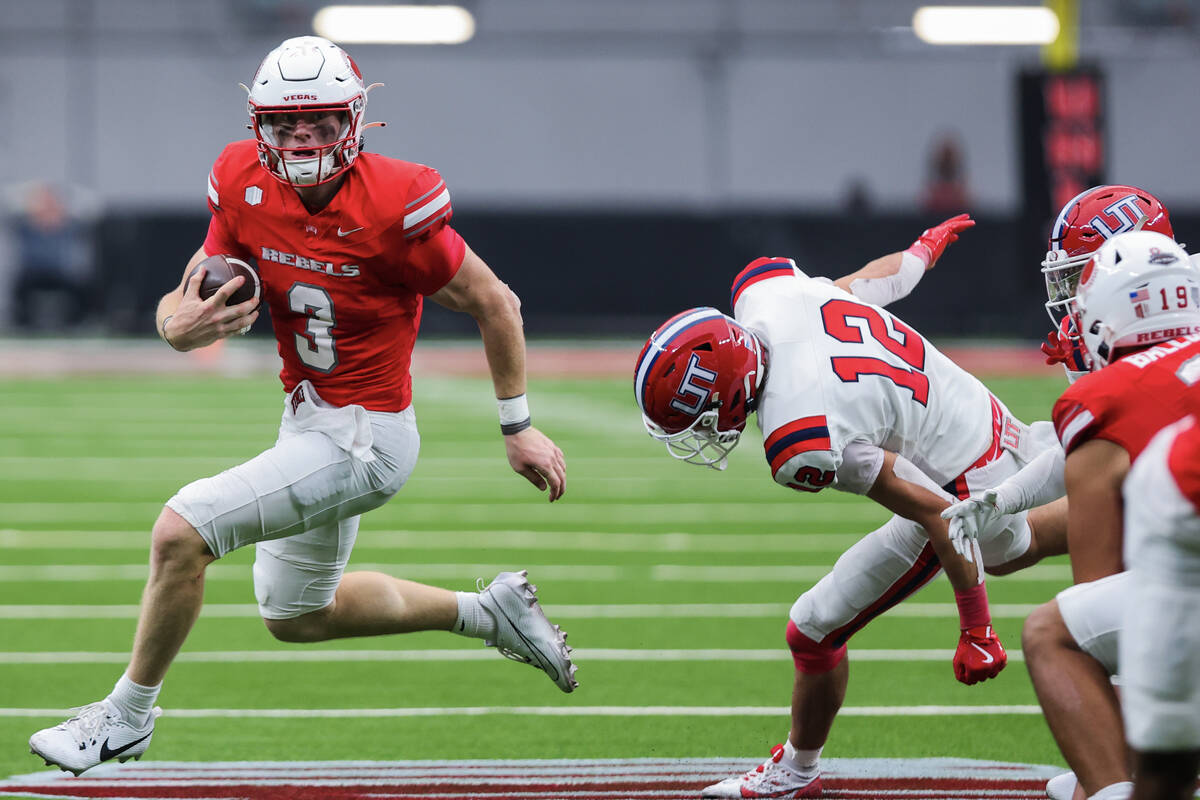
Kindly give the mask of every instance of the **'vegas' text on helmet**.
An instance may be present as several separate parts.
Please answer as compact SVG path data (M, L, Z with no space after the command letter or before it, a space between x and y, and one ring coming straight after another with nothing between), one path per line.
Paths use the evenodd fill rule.
M352 166L361 148L367 91L358 67L344 50L326 39L314 36L304 36L286 40L262 61L247 92L251 127L257 140L260 162L276 179L297 187L320 185L336 178ZM331 141L285 147L277 129L292 114L332 113L338 115L340 129Z

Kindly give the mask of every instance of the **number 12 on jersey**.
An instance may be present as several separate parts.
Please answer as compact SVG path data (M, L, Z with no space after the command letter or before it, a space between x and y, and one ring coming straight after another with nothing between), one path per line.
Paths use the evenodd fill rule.
M838 378L844 382L857 382L862 375L876 375L887 379L911 392L914 400L922 405L927 405L929 393L929 379L923 372L925 361L925 347L922 337L898 319L891 317L891 327L878 309L848 300L835 299L827 302L821 307L822 319L826 333L837 341L845 343L864 343L863 330L859 325L851 324L850 320L860 320L865 324L870 337L909 367L898 366L880 358L861 356L834 356L830 358L831 365Z

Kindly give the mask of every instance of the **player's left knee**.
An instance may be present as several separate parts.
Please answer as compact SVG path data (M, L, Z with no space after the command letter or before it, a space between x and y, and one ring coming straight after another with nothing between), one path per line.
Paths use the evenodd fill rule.
M1026 620L1022 628L1022 649L1027 661L1054 647L1073 644L1074 642L1063 620L1056 601L1050 601L1034 609Z
M800 631L793 621L789 619L786 631L786 640L791 651L797 671L807 674L821 674L831 671L845 658L847 649L845 645L834 647L826 643L815 641Z

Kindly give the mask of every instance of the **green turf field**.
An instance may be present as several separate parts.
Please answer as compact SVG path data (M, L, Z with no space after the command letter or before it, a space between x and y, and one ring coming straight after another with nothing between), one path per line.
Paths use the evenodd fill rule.
M207 586L207 606L159 701L167 709L448 709L421 716L356 716L283 718L167 717L160 721L148 758L182 760L467 758L472 757L759 756L787 734L787 716L762 711L713 717L679 714L681 707L786 707L793 668L782 638L788 606L857 538L887 517L869 501L830 491L808 497L772 483L757 429L748 432L725 474L673 462L643 431L628 380L533 381L530 390L535 423L559 443L568 460L567 496L553 506L508 468L487 380L417 377L414 396L424 448L409 485L389 505L365 516L351 567L367 565L448 588L464 589L502 569L528 568L551 618L562 623L578 651L580 689L564 696L539 671L508 662L476 641L440 632L304 646L275 643L252 612L251 551L237 552L212 567ZM42 768L25 744L31 731L57 720L21 709L63 709L105 697L124 666L147 559L148 531L164 500L183 484L242 461L273 442L281 405L277 381L257 378L3 380L0 398L0 777ZM959 633L949 584L942 578L852 640L847 714L835 724L827 756L951 756L1061 764L1044 722L1026 708L1036 703L1024 666L1017 660L996 680L970 688L954 682L949 659ZM1063 560L988 584L998 631L1010 651L1018 651L1022 614L1069 582ZM1027 421L1046 417L1063 382L1053 378L987 381L1014 412ZM1010 713L917 715L910 706L1002 706ZM485 709L476 717L450 711L465 707ZM551 714L574 706L587 714Z

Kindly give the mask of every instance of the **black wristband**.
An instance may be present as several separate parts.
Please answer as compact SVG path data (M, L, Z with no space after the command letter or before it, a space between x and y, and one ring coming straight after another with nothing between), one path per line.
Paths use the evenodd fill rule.
M501 424L501 430L503 435L513 435L531 427L531 417L526 417L525 419L517 422L506 424Z

